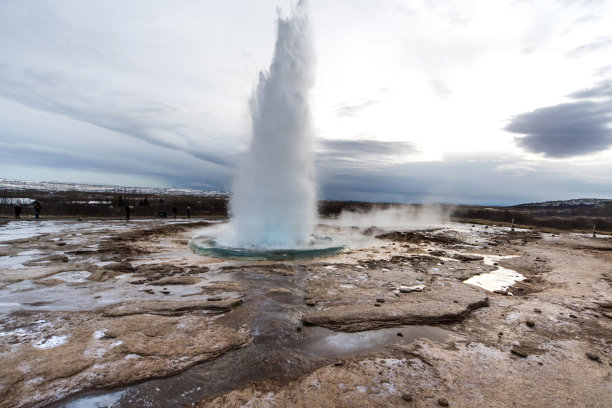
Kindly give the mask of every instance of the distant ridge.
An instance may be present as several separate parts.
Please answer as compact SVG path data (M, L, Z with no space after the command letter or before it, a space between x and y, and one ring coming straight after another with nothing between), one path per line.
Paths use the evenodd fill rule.
M551 208L564 208L587 207L598 207L603 206L609 203L612 203L612 199L586 198L580 198L576 199L554 201L550 201L534 203L528 203L512 206L518 208L543 208L547 207Z
M57 192L66 191L123 193L150 195L187 195L211 197L224 197L229 194L226 192L210 190L202 190L182 188L164 188L142 187L132 187L105 185L96 185L72 183L48 182L40 182L16 180L11 180L0 177L0 190L34 190L50 192Z

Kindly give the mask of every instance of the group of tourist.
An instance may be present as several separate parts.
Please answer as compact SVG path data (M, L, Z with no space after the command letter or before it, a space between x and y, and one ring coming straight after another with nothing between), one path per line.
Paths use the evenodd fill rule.
M37 199L32 204L34 211L34 218L37 219L39 218L42 205ZM15 204L14 209L15 219L20 219L22 211L22 206L19 204ZM131 209L129 205L124 206L125 211L126 221L129 221L131 213ZM167 213L163 209L159 211L158 216L161 218L168 218ZM173 217L176 219L178 211L177 206L172 208ZM191 209L188 205L186 209L187 218L190 218L191 214Z

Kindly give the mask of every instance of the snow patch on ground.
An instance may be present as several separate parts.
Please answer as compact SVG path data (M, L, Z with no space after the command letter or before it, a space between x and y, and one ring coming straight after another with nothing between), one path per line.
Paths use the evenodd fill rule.
M49 349L54 348L66 343L68 340L68 335L62 335L60 336L53 336L44 339L37 342L32 345L34 348L41 349Z
M98 330L93 333L93 337L96 339L101 339L106 336L106 329L100 329L102 330Z
M513 270L507 269L499 266L498 269L488 273L476 275L464 281L465 283L480 287L491 292L498 290L506 290L511 286L518 281L521 281L525 279L523 275Z
M523 275L513 270L497 266L497 269L493 271L473 276L463 282L465 283L480 287L491 292L498 290L506 290L515 283L526 279ZM487 255L482 255L484 258L483 262L485 265L492 266L496 264L499 260L519 257L516 255L501 256Z

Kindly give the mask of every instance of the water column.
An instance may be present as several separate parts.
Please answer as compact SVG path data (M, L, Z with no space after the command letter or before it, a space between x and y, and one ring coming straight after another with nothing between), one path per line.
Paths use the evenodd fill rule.
M260 73L259 82L251 100L252 134L249 149L234 181L230 206L231 219L227 233L217 239L219 244L232 247L269 249L280 248L295 248L308 244L316 219L316 188L314 178L313 139L308 94L314 83L314 60L309 23L304 2L299 2L290 18L285 19L279 16L277 20L277 37L273 59L268 71Z

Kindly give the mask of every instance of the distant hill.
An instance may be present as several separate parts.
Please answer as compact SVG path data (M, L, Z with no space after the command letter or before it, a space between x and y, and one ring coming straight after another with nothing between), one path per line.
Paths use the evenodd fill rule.
M475 223L485 221L509 225L513 221L517 225L541 228L549 228L555 230L570 230L586 232L591 231L595 227L598 233L604 232L608 234L612 232L612 199L585 198L564 200L529 203L504 207L493 207L471 206L457 207L453 213L453 218L458 221Z
M164 188L142 187L130 187L106 185L96 185L72 183L46 182L40 182L16 180L12 180L0 178L0 190L23 191L32 190L46 192L62 192L73 191L80 192L129 194L152 195L196 196L209 197L223 197L228 195L227 192L208 190L202 190L182 188Z
M586 198L580 198L576 199L555 201L550 201L534 203L526 203L513 206L515 208L521 208L544 209L548 208L553 209L561 209L584 208L602 207L612 203L612 199Z

